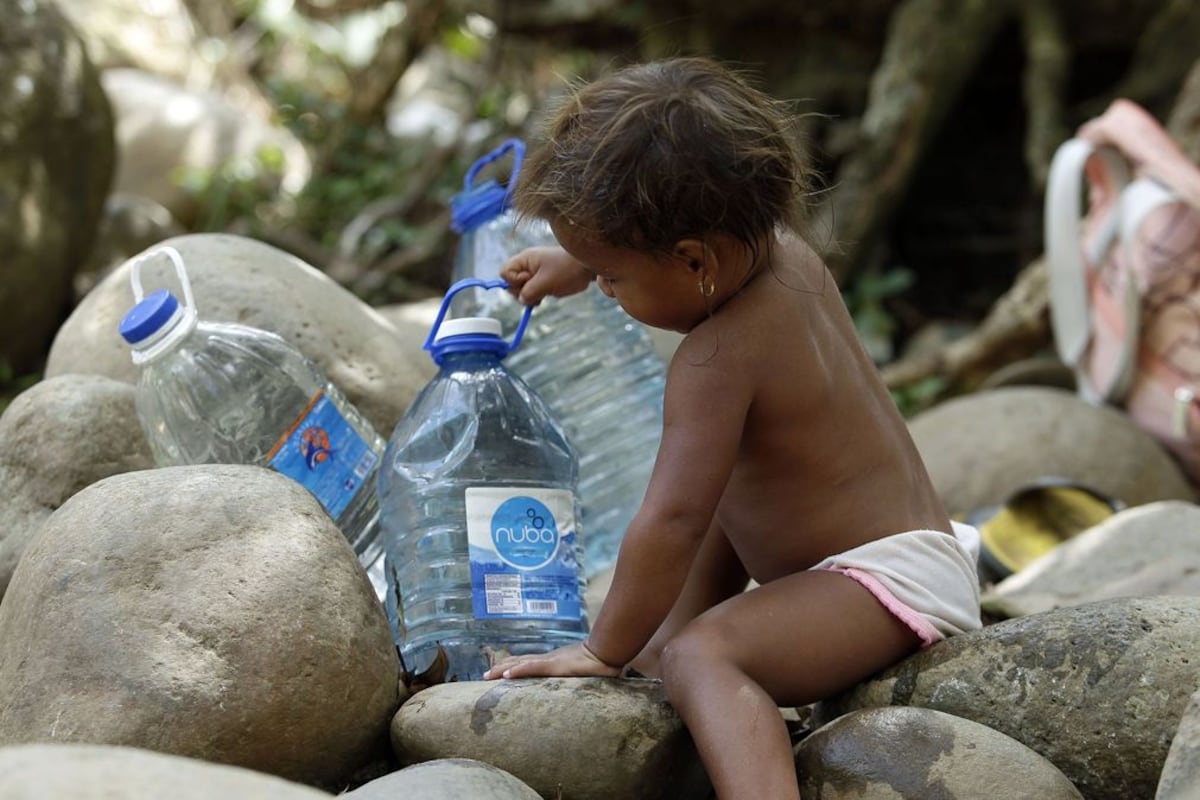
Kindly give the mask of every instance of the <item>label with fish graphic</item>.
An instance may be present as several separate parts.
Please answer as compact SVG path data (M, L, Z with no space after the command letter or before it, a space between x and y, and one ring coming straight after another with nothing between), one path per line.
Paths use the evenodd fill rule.
M299 482L316 497L331 517L336 520L345 509L375 465L378 457L344 417L336 406L324 392L318 392L307 407L267 455L267 466Z

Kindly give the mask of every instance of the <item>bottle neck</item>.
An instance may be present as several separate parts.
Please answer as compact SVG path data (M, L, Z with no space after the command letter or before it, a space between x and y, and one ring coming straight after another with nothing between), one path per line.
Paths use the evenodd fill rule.
M131 356L135 365L145 364L161 356L175 347L179 342L196 328L198 320L195 310L190 307L180 307L158 330L143 340L131 346Z
M465 349L442 353L440 364L442 371L454 371L458 370L477 371L501 366L501 357L493 350Z

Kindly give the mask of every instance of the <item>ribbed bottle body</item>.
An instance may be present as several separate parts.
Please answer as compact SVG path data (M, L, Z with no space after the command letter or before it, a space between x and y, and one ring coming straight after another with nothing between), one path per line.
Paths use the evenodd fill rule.
M385 441L313 362L277 335L245 326L201 321L171 348L143 364L138 384L137 410L157 464L245 463L271 468L297 480L315 496L337 524L372 577L378 593L382 591L382 547L379 541L379 513L374 484Z
M420 671L430 666L439 645L448 653L451 675L468 680L479 679L488 665L487 651L540 652L586 637L587 627L580 545L577 462L564 434L540 398L489 354L462 353L448 356L440 372L417 397L389 440L378 482L387 568L388 614L408 670Z
M654 348L649 332L593 284L585 292L565 298L546 298L533 315L521 346L505 364L541 396L563 427L579 458L585 572L591 577L613 564L624 532L643 499L661 436L666 367ZM507 258L528 247L557 244L549 227L543 220L517 225L510 210L463 235L456 256L454 278L496 278ZM459 313L496 317L513 326L521 311L517 304L495 292L462 292L456 299Z

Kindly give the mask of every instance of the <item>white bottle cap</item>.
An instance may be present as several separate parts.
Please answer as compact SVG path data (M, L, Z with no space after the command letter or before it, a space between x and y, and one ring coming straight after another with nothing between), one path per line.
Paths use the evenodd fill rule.
M463 317L442 321L434 341L441 341L449 337L474 334L480 334L501 337L502 329L500 321L494 318L486 317Z

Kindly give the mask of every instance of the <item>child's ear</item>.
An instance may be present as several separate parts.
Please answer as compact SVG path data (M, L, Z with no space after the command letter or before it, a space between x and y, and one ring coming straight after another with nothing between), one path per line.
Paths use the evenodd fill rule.
M713 266L709 263L713 255L702 240L696 239L684 239L677 242L673 249L673 255L683 261L692 272L700 272L707 266Z

